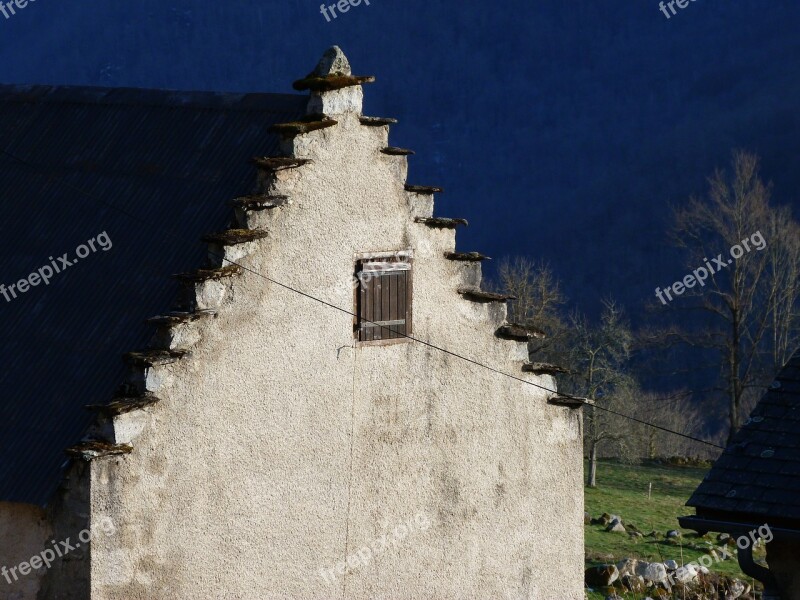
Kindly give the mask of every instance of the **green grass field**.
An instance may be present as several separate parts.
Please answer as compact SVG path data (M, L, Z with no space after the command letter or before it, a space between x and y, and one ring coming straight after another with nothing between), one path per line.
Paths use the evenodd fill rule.
M607 533L602 525L585 525L586 566L616 562L627 557L660 562L672 559L682 565L695 560L706 553L702 549L710 545L719 546L714 533L702 538L691 532L680 528L676 517L694 514L694 509L686 507L685 503L706 473L706 469L660 466L646 467L602 462L598 465L597 488L585 488L585 510L594 518L606 513L619 515L626 524L632 523L645 534L656 530L658 538L646 537L642 539L631 538L627 533ZM714 572L748 581L752 585L753 581L741 573L735 558L715 563L709 568ZM668 530L682 531L681 541L665 540L665 535ZM588 594L592 600L605 598L603 594ZM763 550L756 549L756 558L763 557ZM652 496L648 499L648 487L652 482Z

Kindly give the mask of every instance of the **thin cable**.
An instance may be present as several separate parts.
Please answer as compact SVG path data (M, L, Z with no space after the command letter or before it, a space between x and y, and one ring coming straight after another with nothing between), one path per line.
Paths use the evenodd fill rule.
M492 372L532 386L555 395L559 395L558 391L521 378L434 344L404 333L394 332L395 334ZM223 255L209 250L209 254L221 259L225 263L234 265L280 287L352 317L359 318L355 313L337 306L273 279L237 262L226 259ZM179 239L190 240L184 234L162 225L155 225L82 189L67 182L63 178L59 178L60 182L65 186L90 199L108 208L115 210L145 226L157 228L169 233ZM662 431L724 450L722 446L650 423L588 402L584 399L562 393L560 397L571 399L598 409ZM38 172L36 166L4 149L0 149L1 153L22 164ZM389 329L389 326L381 325L367 319L360 320L383 329ZM49 180L54 180L56 175L45 175ZM196 239L190 242L195 243Z

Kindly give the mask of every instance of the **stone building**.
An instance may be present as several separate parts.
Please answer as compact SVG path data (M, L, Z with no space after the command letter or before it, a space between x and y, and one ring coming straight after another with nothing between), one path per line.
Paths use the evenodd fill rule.
M235 95L84 88L6 87L0 90L0 127L10 151L0 165L9 234L1 244L5 279L20 277L101 231L109 245L73 265L3 304L7 326L0 452L0 567L0 598L101 600L325 598L468 598L583 599L582 438L580 410L557 398L552 373L526 362L529 330L506 322L506 297L481 290L481 254L456 251L455 229L466 221L433 216L435 188L407 184L408 151L389 145L391 119L362 116L362 86L374 78L354 76L344 55L334 47L295 88L311 95Z
M743 426L686 505L696 508L696 516L680 518L681 526L705 533L710 531L728 533L736 540L738 560L743 572L764 584L764 600L800 600L800 350L798 350L782 370ZM760 538L766 543L768 569L753 560L753 542ZM760 531L769 535L752 534Z

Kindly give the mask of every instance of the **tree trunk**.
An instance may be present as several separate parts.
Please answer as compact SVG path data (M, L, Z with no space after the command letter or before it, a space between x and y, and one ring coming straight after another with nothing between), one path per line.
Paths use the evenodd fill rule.
M587 483L588 487L595 488L596 486L597 457L597 442L593 441L592 440L590 448L590 462L589 473Z
M740 349L741 337L739 315L738 310L734 309L732 321L732 337L730 351L730 417L730 428L728 438L729 445L739 428L739 418L741 395L740 371L741 367Z

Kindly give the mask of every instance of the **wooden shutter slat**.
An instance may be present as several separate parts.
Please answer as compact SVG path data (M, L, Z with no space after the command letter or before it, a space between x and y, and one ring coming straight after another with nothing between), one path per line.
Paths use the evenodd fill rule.
M384 292L382 303L384 319L388 321L394 320L396 317L392 310L392 299L395 287L394 282L395 278L393 273L388 273L381 277L385 282ZM394 339L393 331L389 328L382 329L384 339Z
M383 320L382 311L382 302L383 287L381 277L375 277L373 280L373 315L371 319L372 322ZM372 328L373 336L373 340L382 340L382 332L380 328Z
M403 319L403 324L396 327L395 331L403 335L399 335L396 337L403 337L406 333L406 281L408 278L408 271L399 274L397 278L397 309L398 319Z
M374 320L374 313L373 306L375 291L375 279L371 279L363 283L366 290L365 305L365 318L368 322ZM374 330L370 328L371 329L365 330L364 341L370 341L374 340Z

